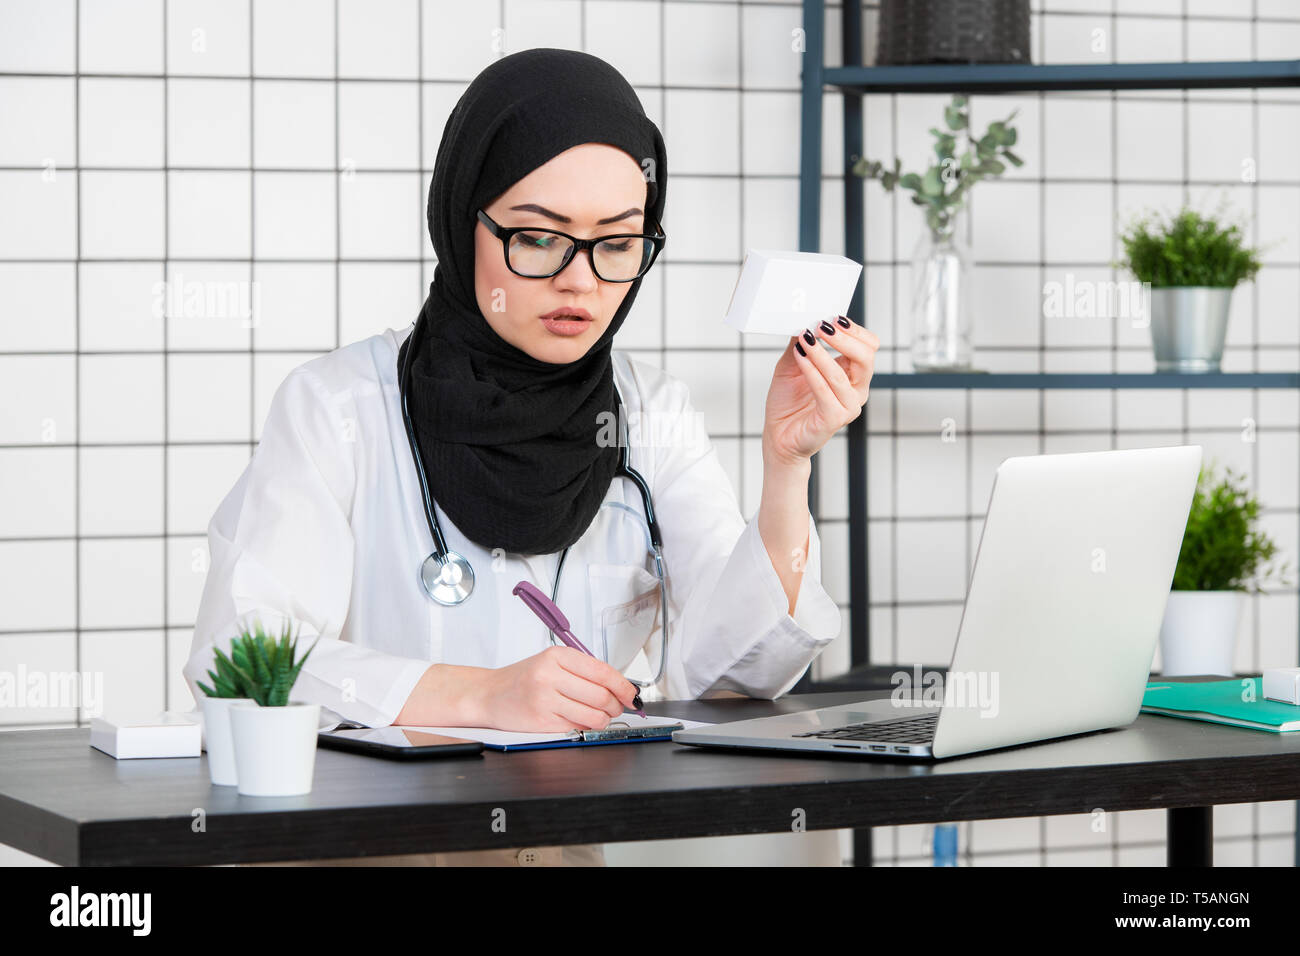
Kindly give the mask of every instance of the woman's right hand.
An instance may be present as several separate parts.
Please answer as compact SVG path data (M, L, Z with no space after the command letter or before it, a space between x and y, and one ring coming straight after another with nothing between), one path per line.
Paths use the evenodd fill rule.
M475 725L520 732L556 732L605 728L610 721L632 708L638 689L620 672L608 664L567 646L552 646L534 655L502 668L478 670L476 684L465 697L478 717Z

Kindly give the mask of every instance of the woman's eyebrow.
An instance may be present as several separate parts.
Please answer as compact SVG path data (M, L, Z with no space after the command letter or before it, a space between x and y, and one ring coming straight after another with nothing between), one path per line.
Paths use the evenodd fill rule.
M554 212L534 203L529 203L509 207L513 210L534 212L561 223L571 223L571 218ZM644 216L643 211L635 206L617 215L598 220L597 225L602 225L628 219L638 215Z

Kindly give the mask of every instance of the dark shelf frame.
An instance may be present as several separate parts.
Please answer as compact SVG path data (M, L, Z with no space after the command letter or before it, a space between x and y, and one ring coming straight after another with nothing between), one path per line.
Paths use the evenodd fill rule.
M850 66L823 68L822 82L853 93L915 93L938 92L994 93L1019 92L1160 89L1204 89L1286 87L1300 85L1300 60L1260 61L1160 62L1103 64L992 64L876 67Z
M872 388L907 389L1136 389L1195 389L1300 388L1300 372L1182 374L1176 373L879 373L872 376Z
M850 171L863 153L862 95L866 93L920 93L961 92L975 94L1054 91L1264 88L1300 86L1300 60L1070 64L1002 64L864 67L861 5L846 1L841 8L841 67L825 66L825 0L803 0L804 47L802 63L799 198L799 250L820 252L823 97L828 90L842 93L845 256L865 263L864 180ZM1106 374L1052 373L883 373L872 376L872 388L889 389L1270 388L1300 388L1300 372L1186 375L1129 373ZM847 427L850 603L849 610L851 667L860 667L870 662L867 467L867 416L861 415ZM818 456L814 457L809 503L814 519L820 519ZM860 324L864 315L864 281L856 289L848 312ZM870 831L855 833L855 854L871 861ZM1300 800L1296 806L1296 864L1300 866Z

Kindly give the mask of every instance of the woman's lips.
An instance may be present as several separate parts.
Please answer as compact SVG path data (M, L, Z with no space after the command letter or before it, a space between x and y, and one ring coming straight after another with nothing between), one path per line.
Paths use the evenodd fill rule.
M587 330L592 323L591 315L585 310L574 308L560 308L540 317L545 327L554 334L566 336L573 336L581 334Z

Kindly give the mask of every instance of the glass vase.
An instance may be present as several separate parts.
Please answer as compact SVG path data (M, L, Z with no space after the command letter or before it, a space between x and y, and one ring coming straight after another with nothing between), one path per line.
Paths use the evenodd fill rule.
M972 366L971 261L969 250L962 238L962 216L952 216L935 223L927 224L914 250L911 267L912 366L915 372L947 372L970 371Z

